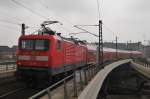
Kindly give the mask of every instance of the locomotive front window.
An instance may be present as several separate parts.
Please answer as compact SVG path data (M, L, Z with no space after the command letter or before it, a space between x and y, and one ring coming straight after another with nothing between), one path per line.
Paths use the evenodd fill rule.
M48 41L48 40L35 40L35 50L48 50L48 44L49 46Z
M48 40L44 39L37 39L33 40L21 40L20 43L20 49L27 50L42 50L40 51L44 50L48 50L49 44Z
M33 47L34 43L33 45L33 40L22 40L21 43L21 47L20 45L21 49L29 50L33 50L34 46Z

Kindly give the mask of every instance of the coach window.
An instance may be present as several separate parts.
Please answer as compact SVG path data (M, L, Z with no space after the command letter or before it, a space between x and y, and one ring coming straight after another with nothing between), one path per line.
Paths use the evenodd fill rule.
M56 47L56 49L60 50L61 48L61 41L59 40L57 40Z

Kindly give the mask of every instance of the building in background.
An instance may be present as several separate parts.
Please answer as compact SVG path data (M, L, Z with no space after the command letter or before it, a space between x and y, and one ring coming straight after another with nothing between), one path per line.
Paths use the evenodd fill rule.
M138 50L142 51L144 46L144 44L143 46L141 42L137 42L135 43L117 43L117 48L120 49L125 50L129 50L138 51L136 50L140 51ZM104 44L104 47L110 48L114 48L115 50L116 46L116 43L112 42L104 42L103 46Z
M145 58L149 58L150 60L150 46L145 46L143 49L144 56Z
M0 46L0 59L15 59L16 58L16 54L17 46L14 46L11 48L7 46Z

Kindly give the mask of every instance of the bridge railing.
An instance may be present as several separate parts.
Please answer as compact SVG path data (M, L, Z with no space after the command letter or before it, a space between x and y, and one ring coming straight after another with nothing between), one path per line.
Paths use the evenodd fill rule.
M14 61L10 61L12 62L0 62L0 72L3 71L3 72L6 71L11 70L15 70L16 68L16 62Z
M90 65L84 68L80 69L79 69L73 72L76 72L58 82L51 86L45 89L29 98L30 99L39 99L41 97L46 96L50 99L56 99L52 96L52 92L55 87L61 84L63 85L63 94L61 98L68 99L70 99L70 97L76 97L78 96L78 92L79 92L84 89L84 88L88 83L94 76L98 71L97 68L98 67L94 65ZM72 88L71 90L70 86L71 84ZM72 77L72 81L68 79L71 79ZM71 96L69 95L74 94ZM66 85L68 84L69 86Z

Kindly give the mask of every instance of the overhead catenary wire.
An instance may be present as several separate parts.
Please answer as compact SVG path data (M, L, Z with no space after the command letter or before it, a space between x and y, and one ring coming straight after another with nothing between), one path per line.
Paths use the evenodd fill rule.
M48 18L40 14L41 14L26 6L25 5L15 0L12 0L16 4L28 10L34 14L38 15L39 16L45 19L49 19ZM59 16L60 18L64 19L67 22L73 26L74 24L65 18L61 16L61 17ZM61 28L63 28L64 30L71 32L71 30L67 28L64 27L61 27ZM48 7L44 6L44 4L43 3L39 3L48 10ZM58 15L57 15L58 16ZM60 26L59 26L60 27Z
M101 13L102 7L100 9L100 0L97 0L97 8L99 20L102 20L102 11ZM102 23L105 29L106 29L115 35L117 34L113 31L111 31L113 30L109 28L106 24ZM103 0L101 0L101 1L102 1Z
M17 26L21 26L21 24L20 23L12 22L8 20L6 20L0 19L0 23L1 22L14 25ZM39 27L27 26L25 27L28 28L39 28Z
M76 25L73 26L83 31L88 33L97 37L99 37L99 36L86 30L86 29L81 28Z
M56 24L59 28L63 28L65 31L70 32L71 30L63 26L61 26L57 24ZM48 12L48 8L44 6L43 2L42 5L40 1L40 4L45 7ZM46 21L48 19L49 21L49 18L46 18L45 16ZM35 12L34 9L33 11Z
M5 13L1 12L2 16L1 14L0 18L5 18L18 21L20 21L18 22L24 21L18 18L13 16L9 16Z
M59 15L55 13L54 15L57 17L62 19L72 26L73 29L74 27L74 23L73 23L69 20L64 17ZM44 3L39 0L41 5L42 6L48 11L49 11L48 6L44 4ZM62 28L70 33L73 31L63 26L60 28ZM60 27L60 26L59 25L59 27Z
M4 28L16 30L14 29L20 29L18 28L20 27L17 28L17 25L16 27L12 27L12 25L10 26L2 24L0 24L0 28Z
M46 19L46 20L50 18L45 16L44 16L41 14L30 8L19 2L15 0L12 0L14 3L18 5L31 12L34 14L36 14L36 15L41 17L42 18ZM60 27L67 31L70 30L63 27Z
M70 33L71 31L71 30L65 27L58 25L58 27L63 28L65 31Z
M41 18L48 19L48 17L44 16L43 15L32 9L30 7L25 6L25 5L15 0L12 0L16 4L30 11L30 12L32 12L33 14L35 14L41 17ZM63 18L62 16L60 18L63 18L65 21L72 25L74 24L66 19L66 18ZM66 28L63 27L60 27L63 28L64 30L66 30L70 32L70 30ZM40 3L43 6L48 10L48 8L46 6L43 5L43 3L42 4ZM99 11L100 12L100 11ZM100 13L99 14L100 14Z
M7 28L7 29L9 28L10 29L12 30L12 29L15 30L15 29L19 29L19 25L20 23L17 22L14 22L9 20L8 19L6 20L6 19L0 19L0 22L1 24L0 24L0 27L2 27L2 28ZM7 25L4 24L4 23L7 23ZM11 18L15 18L15 17L11 17ZM15 27L12 27L12 26L15 26ZM7 16L8 17L8 16ZM10 18L10 17L9 17ZM8 26L9 25L9 26Z
M12 0L14 3L20 6L33 13L34 14L35 14L42 18L47 19L49 18L47 17L46 17L39 13L30 8L19 2L15 0Z
M64 20L69 24L73 26L74 26L74 23L73 23L69 20L64 17L59 15L55 13L54 15ZM41 5L42 6L48 11L49 11L48 6L44 4L39 0Z
M107 30L115 35L117 34L113 31L112 32L112 28L111 30L107 25L103 23L104 28L107 29Z
M72 25L73 27L74 24L62 16L56 15L56 14L54 15L64 20L68 23ZM71 31L71 30L63 26L58 25L58 27L62 28L66 31L70 33ZM49 10L47 5L43 5L45 4L39 0L41 2L38 2L42 5L40 6L43 6L48 12Z

